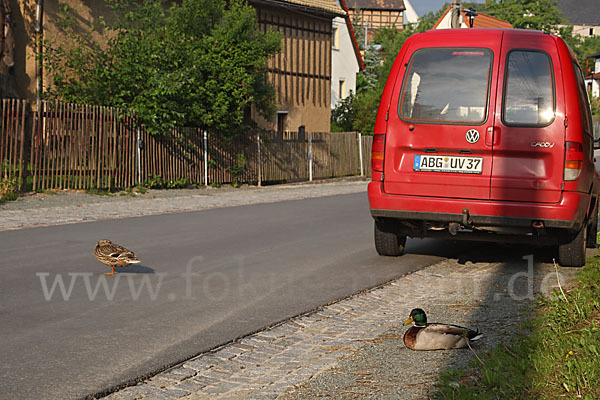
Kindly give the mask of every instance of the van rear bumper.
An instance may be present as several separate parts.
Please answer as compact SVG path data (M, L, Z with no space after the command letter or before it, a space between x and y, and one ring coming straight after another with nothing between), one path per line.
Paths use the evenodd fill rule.
M375 218L388 218L445 223L455 222L462 223L469 221L472 226L515 227L523 228L532 227L533 223L541 221L545 228L557 228L575 232L580 230L587 213L589 202L589 195L577 192L564 192L559 203L535 203L483 200L413 196L388 194L383 192L381 182L370 182L368 186L368 192L371 214Z

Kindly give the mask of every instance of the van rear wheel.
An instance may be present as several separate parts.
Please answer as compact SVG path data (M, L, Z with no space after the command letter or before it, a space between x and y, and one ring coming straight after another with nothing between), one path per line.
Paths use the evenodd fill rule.
M376 250L379 255L386 256L399 256L404 254L407 237L404 235L397 234L396 226L392 222L386 221L375 221L374 234Z
M566 267L581 267L585 265L586 259L587 237L587 224L584 225L575 237L571 242L559 245L559 254L558 256L560 265Z

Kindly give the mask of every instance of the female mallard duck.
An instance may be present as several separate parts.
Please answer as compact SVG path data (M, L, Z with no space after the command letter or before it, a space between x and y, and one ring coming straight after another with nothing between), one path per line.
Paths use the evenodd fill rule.
M473 341L479 339L482 335L479 331L475 331L470 329L454 325L435 323L427 323L427 318L425 313L422 309L416 308L411 311L410 316L403 324L406 325L413 323L414 325L407 330L403 339L407 348L414 350L428 350L451 349L462 348L467 346L467 341Z
M114 267L125 267L131 264L140 262L131 251L119 245L115 244L108 240L100 240L96 245L94 251L95 257L101 262L112 268L110 273L105 273L105 275L114 275Z

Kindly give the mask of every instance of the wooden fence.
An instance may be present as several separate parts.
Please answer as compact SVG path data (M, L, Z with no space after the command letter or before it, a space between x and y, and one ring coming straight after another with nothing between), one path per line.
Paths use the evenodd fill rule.
M12 177L26 183L31 190L61 189L128 188L158 177L170 181L185 180L190 183L202 184L239 182L260 183L307 180L311 177L320 178L361 174L359 147L362 149L363 170L364 174L370 173L369 163L371 137L362 137L355 133L331 133L265 132L251 134L241 139L231 140L212 135L196 128L176 128L161 136L150 135L146 129L138 123L135 117L113 108L42 101L39 110L32 112L26 100L2 100L2 109L0 139L1 173L3 178Z
M28 105L26 101L13 99L2 100L1 108L2 114L0 117L0 179L16 178L21 182L25 173L24 168L24 164L26 157L24 153L26 147L25 143L26 137L26 117L28 109Z

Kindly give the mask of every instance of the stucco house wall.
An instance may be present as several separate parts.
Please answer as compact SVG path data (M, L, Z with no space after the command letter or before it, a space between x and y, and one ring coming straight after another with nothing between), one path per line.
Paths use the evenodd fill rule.
M331 90L331 108L335 108L336 104L341 100L346 98L351 93L356 93L356 75L360 68L359 62L354 50L353 39L347 26L345 18L337 17L333 20L334 38L334 46L332 46L332 67Z

